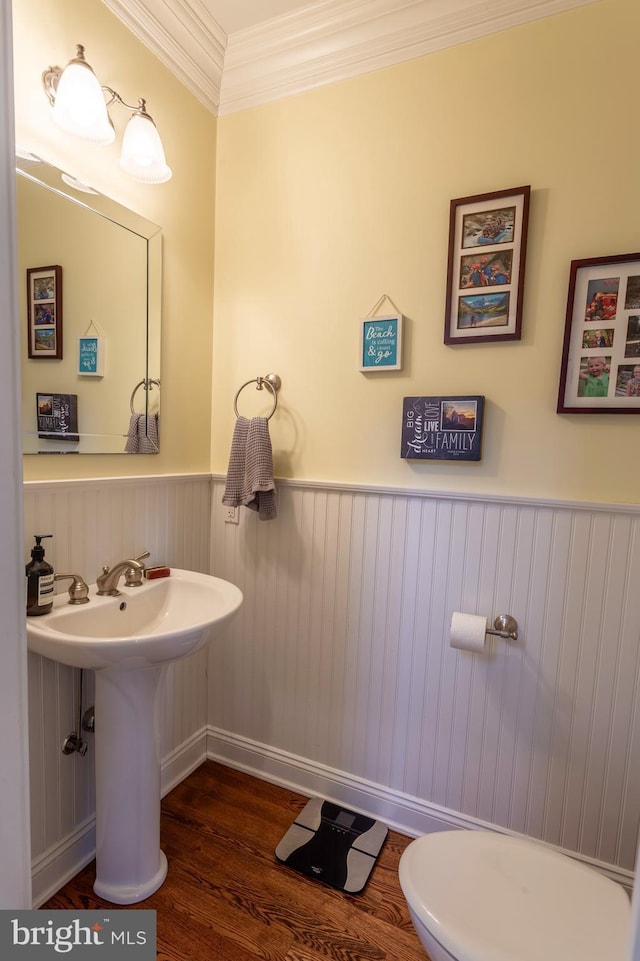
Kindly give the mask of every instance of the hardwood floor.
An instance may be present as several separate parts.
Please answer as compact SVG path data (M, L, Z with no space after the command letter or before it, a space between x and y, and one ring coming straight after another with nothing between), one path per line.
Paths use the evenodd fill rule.
M300 875L276 860L274 849L308 798L207 760L162 800L161 842L170 866L166 882L153 896L135 907L157 910L157 956L160 961L393 961L429 961L413 930L398 880L398 861L410 839L390 831L364 892L352 896ZM95 863L90 864L42 907L48 909L96 909L108 904L93 894Z

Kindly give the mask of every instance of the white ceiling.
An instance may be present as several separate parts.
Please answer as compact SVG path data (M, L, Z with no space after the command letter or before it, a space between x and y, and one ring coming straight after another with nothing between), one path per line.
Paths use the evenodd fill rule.
M295 10L309 5L308 0L203 0L205 6L213 18L220 26L227 36L236 31L255 26L269 20L286 15Z
M537 20L603 0L409 0L169 0L101 0L215 115L223 116L403 62Z

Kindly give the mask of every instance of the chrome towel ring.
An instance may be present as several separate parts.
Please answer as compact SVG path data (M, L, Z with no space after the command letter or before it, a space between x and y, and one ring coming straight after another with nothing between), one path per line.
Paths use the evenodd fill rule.
M259 376L248 381L241 385L234 398L234 410L237 418L239 415L237 404L238 398L243 389L252 383L256 383L256 390L261 390L265 387L271 392L273 401L273 407L266 419L268 420L272 417L276 410L278 401L277 398L277 392L281 386L281 379L278 374L271 373L263 377Z
M130 406L131 414L135 414L134 404L134 400L136 393L140 387L144 387L144 390L152 390L155 384L160 390L160 381L156 379L147 379L145 378L138 383L133 389L130 400Z

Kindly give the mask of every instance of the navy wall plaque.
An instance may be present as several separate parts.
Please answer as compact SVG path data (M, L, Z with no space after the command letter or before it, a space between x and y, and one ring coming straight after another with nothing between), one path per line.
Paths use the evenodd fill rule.
M471 395L467 396L425 396L404 398L401 457L407 459L427 459L477 461L481 459L481 449L484 403L484 396Z

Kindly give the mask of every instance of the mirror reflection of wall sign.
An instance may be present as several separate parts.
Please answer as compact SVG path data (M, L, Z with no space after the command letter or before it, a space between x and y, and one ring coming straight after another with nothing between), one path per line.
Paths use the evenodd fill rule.
M65 440L71 442L79 442L78 427L78 407L76 394L65 394L43 393L38 392L36 396L38 437L45 439Z
M404 397L401 457L407 459L421 459L477 461L481 459L481 450L484 402L484 397L479 395L463 396L434 396Z
M87 335L78 338L78 374L84 376L91 376L102 377L104 374L104 338L99 336Z
M27 269L28 357L32 359L63 359L62 343L62 267L58 265Z
M400 370L402 366L402 326L403 316L399 314L377 317L367 317L361 321L360 346L360 370L364 372L383 370Z

